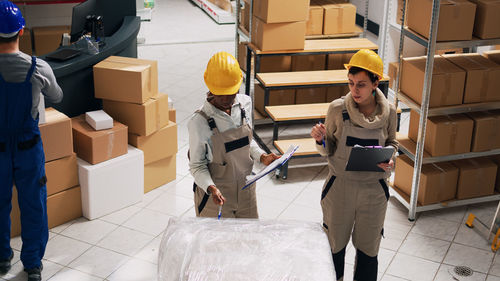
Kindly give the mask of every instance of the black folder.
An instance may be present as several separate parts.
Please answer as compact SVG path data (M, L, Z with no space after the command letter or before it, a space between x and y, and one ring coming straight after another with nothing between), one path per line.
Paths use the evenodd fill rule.
M346 166L346 171L366 171L383 172L385 171L377 166L378 163L388 163L390 160L394 152L394 148L392 147L373 148L363 147L358 147L356 146L352 148L348 162Z

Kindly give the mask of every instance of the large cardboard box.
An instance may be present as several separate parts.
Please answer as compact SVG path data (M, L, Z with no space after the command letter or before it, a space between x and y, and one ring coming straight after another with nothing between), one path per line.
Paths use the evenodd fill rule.
M19 37L19 47L20 51L25 53L29 55L33 55L31 31L28 28L24 28L24 32L22 36Z
M104 60L93 66L93 70L95 97L103 99L126 102L141 104L158 93L158 86L154 82L158 75L151 66L151 63L136 64L114 61Z
M46 108L46 123L40 125L39 128L41 135L46 162L64 157L69 156L73 153L73 148L72 123L70 118L53 108Z
M477 112L467 114L474 122L474 127L472 141L471 151L474 152L486 151L500 148L500 114L492 112L486 111L481 112Z
M345 69L344 63L345 64L349 63L350 60L353 55L353 53L347 53L345 54L329 54L328 56L328 60L326 69L331 70Z
M296 92L296 104L307 104L318 103L322 103L326 102L326 96L327 88L323 87L320 87L316 88L309 88L297 89Z
M321 70L325 70L326 62L326 55L304 55L302 56L293 56L292 59L292 71L304 71Z
M176 155L173 155L166 158L144 165L144 194L154 189L172 181L176 179Z
M328 35L347 33L351 33L355 32L356 6L350 3L346 3L343 1L321 0L316 0L315 2L321 5L324 9L323 34Z
M496 177L495 186L496 191L500 192L500 155L493 155L495 156L490 156L489 159L494 162L497 166L497 173Z
M80 114L80 116L72 118L74 149L78 157L92 164L96 164L119 156L127 153L127 126L116 121L113 121L113 128L111 129L96 131L86 123L84 116Z
M441 162L443 163L424 164L421 169L421 173L418 196L418 203L421 205L425 205L437 203L454 199L456 194L459 171L457 167L448 162ZM396 158L394 185L410 196L412 188L412 182L414 167L414 162L407 156L403 154Z
M269 101L268 106L279 105L288 105L295 104L295 98L296 96L295 89L286 89L284 90L273 90L269 92ZM255 109L260 112L263 116L267 116L267 113L265 112L264 97L264 89L259 85L255 85L254 97L254 101Z
M142 151L128 145L126 154L98 164L92 165L82 159L78 159L78 166L79 176L82 192L82 203L83 215L90 220L98 218L137 203L141 201L144 193L144 155Z
M260 60L260 67L258 71L256 71L260 73L275 72L287 72L291 70L292 60L292 56L283 56L279 55L281 56L275 56L261 57Z
M47 179L47 184L46 184L48 196L52 195L78 185L78 171L77 167L76 154L72 152L72 155L67 157L62 158L45 163L45 171Z
M435 51L435 54L438 55L456 54L460 54L463 53L463 49L461 48L453 48L449 49L440 49Z
M456 199L464 199L485 196L493 194L495 186L495 181L497 173L497 164L486 158L475 158L469 159L454 161L452 163L459 168L459 176Z
M158 62L155 60L150 60L134 58L117 56L111 56L107 58L106 57L106 61L112 62L125 63L127 64L140 66L145 65L149 65L150 67L151 90L153 94L154 95L155 95L159 92L158 87L159 87L158 80Z
M326 96L326 102L330 102L341 97L346 95L350 91L348 86L334 86L332 87L327 87Z
M167 126L148 136L141 136L133 134L129 134L129 143L144 152L144 164L148 164L165 158L172 155L175 155L178 149L177 140L177 124L173 122L169 122Z
M397 62L392 62L390 63L389 64L388 70L389 82L389 88L391 88L392 89L395 82L397 78L399 65Z
M434 62L429 107L437 107L449 105L455 105L462 104L465 79L466 74L464 70L444 58L440 56L436 56ZM422 104L422 95L425 76L426 57L422 56L423 57L404 58L402 62L402 71L400 83L400 90L407 95L418 104Z
M453 54L449 55L443 55L445 58L466 71L465 89L464 92L463 103L472 103L494 101L500 100L500 65L478 54Z
M493 50L491 51L487 51L483 53L483 57L484 56L488 59L498 64L500 64L500 50Z
M45 27L34 27L32 28L34 43L34 47L36 55L39 56L47 54L56 50L61 44L62 38L63 33L70 33L70 26L47 26Z
M468 0L471 2L476 4L476 10L474 26L473 31L474 36L478 37L482 39L500 38L500 1L496 0Z
M443 0L440 2L439 15L439 20L437 34L437 41L471 40L473 31L475 14L476 14L476 5L466 0ZM426 38L429 38L430 25L432 12L433 0L407 0L407 23L408 27Z
M138 104L103 100L103 109L116 120L128 126L128 132L139 135L146 136L151 134L167 125L169 121L168 95L164 94L159 94L143 104Z
M457 115L437 116L429 117L427 121L424 148L431 156L442 156L454 154L458 154L470 152L474 121L462 113ZM410 111L409 138L416 142L418 137L419 114L414 111Z
M291 22L306 21L308 17L308 12L309 4L310 0L259 0L253 2L253 15L259 18L266 23L282 23Z
M286 23L266 23L254 16L252 22L252 43L256 45L260 50L265 51L288 50L304 49L305 43L305 37L306 23L305 21Z
M323 28L324 10L322 6L311 1L311 3L309 9L309 15L308 19L306 23L306 35L322 35L323 33Z

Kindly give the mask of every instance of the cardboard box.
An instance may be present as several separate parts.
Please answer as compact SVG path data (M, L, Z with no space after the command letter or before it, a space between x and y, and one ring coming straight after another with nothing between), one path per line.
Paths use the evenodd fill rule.
M304 71L321 70L325 70L326 62L326 55L304 55L302 56L293 56L292 59L292 71Z
M144 165L144 194L154 189L172 181L176 179L176 155L173 155L166 158Z
M76 155L74 152L72 155L67 157L62 158L45 163L45 171L47 179L47 195L49 196L65 190L78 185L78 177Z
M353 53L349 53L345 54L330 54L328 55L327 70L332 70L345 69L345 68L344 64L348 64L350 60L353 55Z
M484 56L488 59L498 64L500 64L500 50L493 50L491 51L487 51L483 53L483 57Z
M492 112L486 111L481 112L477 112L467 114L474 122L474 128L473 132L472 141L471 151L474 152L486 151L500 148L500 114Z
M81 187L77 186L52 195L47 197L47 207L48 223L49 229L63 224L70 221L82 217L82 206Z
M45 157L45 161L47 162L72 155L73 151L73 140L71 119L62 113L52 108L46 108L46 123L39 126Z
M119 156L127 153L127 126L115 121L112 129L97 131L93 130L86 122L82 114L80 116L72 118L72 124L74 144L74 149L78 157L92 164L96 164Z
M81 198L80 187L77 186L47 197L47 205L48 225L49 229L73 220L82 216ZM17 188L14 185L12 195L12 208L10 216L11 220L11 237L15 237L21 235L20 210L18 204Z
M287 89L285 90L273 90L269 92L269 102L267 105L271 106L276 105L288 105L295 104L295 100L296 96L295 93L295 89ZM255 108L264 116L268 116L265 111L264 98L264 90L261 86L256 84L254 94L254 100Z
M324 87L319 87L317 88L309 88L297 89L296 91L296 95L295 100L296 98L296 104L305 104L318 103L322 103L326 102L326 95L327 89Z
M245 3L244 2L244 6L240 9L240 26L243 27L244 30L249 31L250 12L250 8L249 4Z
M451 55L444 55L445 58L461 68L466 72L465 88L464 92L463 103L472 103L494 101L500 100L500 74L500 66L492 61L478 54L453 54Z
M281 56L275 56L261 57L260 62L260 68L257 73L279 72L287 72L291 70L292 60L292 56L283 56L279 55Z
M19 37L19 47L20 51L31 56L32 54L33 56L32 43L31 33L30 29L26 28L24 28L24 32L22 36Z
M148 164L165 158L172 155L175 155L178 149L177 140L177 124L173 122L169 122L167 126L148 136L141 136L133 134L129 134L129 143L144 152L144 164Z
M157 73L148 61L141 64L137 63L120 62L115 60L104 60L93 66L93 70L95 97L103 99L141 104L158 93Z
M495 186L496 191L500 192L500 155L493 155L495 156L490 156L489 159L494 162L497 166L497 173L496 177Z
M306 22L304 21L288 23L266 23L254 16L252 22L252 43L256 45L260 50L265 51L288 50L304 49L305 43L305 38Z
M351 33L355 32L356 6L350 3L344 3L344 1L340 1L316 0L315 2L321 5L324 9L323 34L327 35L347 33Z
M395 82L397 78L398 72L398 66L399 66L398 62L392 62L390 63L389 64L388 70L389 82L389 88L391 88L392 89Z
M454 154L458 154L470 152L474 121L462 113L457 115L437 116L429 117L427 121L424 148L431 156L442 156ZM418 137L419 114L414 111L410 111L409 138L416 142Z
M437 41L471 40L474 24L474 20L476 12L476 5L466 0L442 0L440 3L438 28L437 33ZM410 29L418 33L424 37L429 39L429 34L432 12L433 0L407 0L407 24Z
M63 33L70 33L70 26L47 26L45 27L34 27L32 28L34 43L34 49L37 56L45 55L58 49L61 43Z
M471 2L476 4L476 10L474 26L473 31L474 36L478 37L482 39L491 39L500 37L500 1L496 0L468 0Z
M240 68L244 71L246 71L247 50L247 43L245 42L240 42L238 45L238 61Z
M207 0L223 10L230 13L232 11L232 7L230 1L228 0Z
M78 159L78 166L79 176L82 192L82 203L83 215L90 220L95 219L114 212L142 201L144 190L144 155L142 151L128 145L126 154L98 164L92 165L82 159Z
M323 28L324 10L322 6L314 3L311 3L309 9L309 14L308 19L306 23L306 35L322 35L323 33Z
M159 93L158 72L158 62L155 60L150 60L134 58L117 56L111 56L107 58L106 57L106 61L112 62L125 63L127 64L140 66L144 65L148 65L150 66L151 76L150 74L152 93L153 91L153 96Z
M421 170L421 174L418 195L418 203L421 205L429 205L454 199L457 191L457 185L459 174L458 168L449 162L441 162L443 163L423 164ZM413 173L414 169L414 162L407 156L403 154L396 158L394 185L409 196L411 194Z
M327 87L326 96L326 102L330 102L341 97L346 95L350 91L348 86L334 86L332 87Z
M266 23L282 23L291 22L306 21L308 17L308 12L309 4L310 0L259 0L253 2L253 15L257 17Z
M95 130L99 130L110 129L113 127L113 118L107 114L107 113L102 110L98 110L94 111L86 112L85 117L86 122Z
M176 109L172 108L169 108L169 122L176 122Z
M460 54L463 53L463 49L461 48L454 48L450 49L444 49L436 50L435 53L437 55L456 54Z
M396 19L396 23L401 25L402 24L403 10L403 0L398 0L397 6Z
M111 115L116 120L128 126L128 132L139 135L145 136L149 135L166 126L169 122L168 94L159 94L141 105L132 103L119 102L113 101L103 100L103 109Z
M453 161L452 163L459 168L459 175L456 199L464 199L492 195L494 191L497 172L497 165L492 161L486 158L474 158L472 159L468 159Z
M434 62L429 107L437 107L449 105L455 105L462 104L463 98L465 78L466 74L465 71L444 58L440 56L436 56ZM426 57L404 58L402 62L402 71L400 83L400 90L418 104L421 104L425 75Z

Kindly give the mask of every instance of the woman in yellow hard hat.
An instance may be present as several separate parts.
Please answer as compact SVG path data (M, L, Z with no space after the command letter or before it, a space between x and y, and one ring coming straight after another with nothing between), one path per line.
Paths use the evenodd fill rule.
M194 198L196 215L204 217L218 217L220 205L223 217L240 218L258 218L255 188L255 184L243 190L247 176L251 175L254 160L258 159L267 166L279 157L274 153L266 154L253 139L252 128L249 118L251 114L252 107L250 97L238 94L242 81L242 73L236 59L227 52L219 52L212 57L208 63L204 76L205 82L209 90L206 101L200 109L195 112L188 124L189 140L190 171L194 178ZM211 195L212 200L208 200Z
M321 204L323 212L323 225L328 235L332 251L334 264L338 280L343 280L344 270L344 262L346 247L352 235L353 244L356 249L356 263L354 275L354 280L361 281L376 281L378 264L377 257L379 249L389 194L386 181L390 174L393 167L393 159L386 163L380 163L381 172L357 172L344 170L353 145L370 146L391 146L397 151L396 131L397 117L395 107L389 103L383 93L378 89L379 81L383 75L383 64L381 59L374 51L363 49L355 54L347 65L350 92L346 96L332 101L329 107L324 124L318 124L312 128L311 135L316 141L318 153L328 158L329 173L324 185L321 197Z

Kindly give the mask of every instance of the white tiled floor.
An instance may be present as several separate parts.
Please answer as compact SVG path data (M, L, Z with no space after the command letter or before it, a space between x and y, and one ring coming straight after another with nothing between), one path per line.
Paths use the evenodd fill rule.
M140 36L146 38L146 44L139 46L139 57L158 61L160 89L171 97L177 110L178 135L177 180L146 194L142 202L93 221L79 219L52 229L45 256L43 275L44 280L156 280L157 257L162 232L171 216L194 216L192 193L192 179L187 168L187 146L188 142L187 119L202 104L206 89L203 83L203 70L210 56L217 51L224 50L234 54L234 25L217 25L197 7L187 0L157 0L152 22L143 23ZM388 281L413 280L455 280L449 275L455 265L467 265L475 270L473 276L464 280L500 281L500 254L494 255L482 239L474 231L463 226L465 215L471 210L484 220L491 221L496 205L492 203L423 213L415 224L407 221L407 210L392 197L389 202L385 226L385 237L382 241L379 256L379 280ZM261 219L296 219L321 222L321 209L319 203L321 188L327 175L325 165L305 168L291 168L286 182L268 176L258 183L258 206ZM11 241L15 254L13 269L1 279L7 280L25 280L26 276L19 261L21 242L18 236ZM346 261L346 280L352 280L355 249L349 246ZM307 126L283 127L283 134L309 133ZM259 129L266 141L270 141L272 129L268 128ZM408 116L404 113L402 128L407 128ZM291 163L315 163L319 158L312 161L296 161Z

